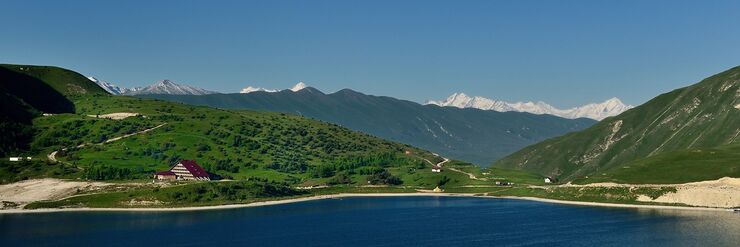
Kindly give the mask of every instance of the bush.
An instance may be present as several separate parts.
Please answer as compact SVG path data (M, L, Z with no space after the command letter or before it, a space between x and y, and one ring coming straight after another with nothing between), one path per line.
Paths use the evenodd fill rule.
M391 174L386 170L381 170L383 171L372 175L369 175L367 179L371 185L399 185L403 183L403 181L399 178Z

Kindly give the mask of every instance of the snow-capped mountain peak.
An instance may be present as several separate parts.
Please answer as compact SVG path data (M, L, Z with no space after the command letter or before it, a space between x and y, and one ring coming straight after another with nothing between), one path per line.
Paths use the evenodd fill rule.
M258 91L272 93L282 91L280 90L274 89L270 89L259 87L247 86L249 87L244 88L239 92L241 93L245 93L260 92ZM295 92L299 91L308 87L304 82L300 81L292 87L285 90L289 90Z
M105 81L99 80L94 77L86 77L90 80L94 82L109 93L116 95L133 95L156 94L188 95L195 95L214 94L214 92L191 86L178 84L169 80L162 80L146 87L139 87L129 88L119 87Z
M247 86L249 87L244 88L239 92L242 93L248 93L260 91L267 92L276 92L279 90L267 89L266 88Z
M601 103L593 103L568 109L559 109L542 101L534 102L517 102L513 103L485 98L477 96L470 97L463 93L454 93L445 100L441 101L428 101L427 104L443 106L450 106L460 108L474 108L484 110L492 110L502 112L512 111L533 113L534 114L548 114L570 119L581 118L589 118L597 120L601 120L608 117L617 115L634 107L630 105L625 105L622 101L615 97L607 100Z
M296 92L301 90L307 87L307 85L303 82L301 81L299 82L290 89L291 91Z
M108 81L103 81L91 76L86 77L93 82L94 82L106 91L114 95L120 95L128 92L132 90L125 88L119 87L111 83L106 82Z
M159 94L182 95L200 95L213 94L214 92L191 86L178 84L169 80L165 79L157 82L151 85L135 91L131 93L135 95L148 94Z

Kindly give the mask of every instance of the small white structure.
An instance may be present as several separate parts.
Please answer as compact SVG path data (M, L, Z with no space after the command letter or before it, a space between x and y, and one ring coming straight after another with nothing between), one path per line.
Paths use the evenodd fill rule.
M547 183L552 183L553 182L551 178L550 177L546 177L545 179L544 177L544 182Z
M24 160L24 157L9 157L9 161L16 162ZM29 157L25 157L25 160L31 161L32 159L32 157L28 156Z
M439 173L443 170L442 169L440 166L433 165L432 168L432 172Z

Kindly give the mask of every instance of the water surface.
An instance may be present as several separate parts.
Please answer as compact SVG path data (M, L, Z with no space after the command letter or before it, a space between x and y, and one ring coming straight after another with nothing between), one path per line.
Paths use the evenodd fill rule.
M205 245L248 246L540 246L544 245L565 246L737 246L740 242L740 214L728 212L612 208L564 205L520 200L455 197L363 197L357 198L330 199L261 207L187 212L75 212L28 214L0 214L0 246L201 246Z

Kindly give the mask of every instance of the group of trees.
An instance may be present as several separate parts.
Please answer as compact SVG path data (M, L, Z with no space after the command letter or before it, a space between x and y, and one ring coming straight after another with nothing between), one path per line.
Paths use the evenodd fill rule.
M145 178L151 176L152 171L144 171L143 168L135 169L115 167L111 166L99 165L91 165L83 170L83 178L93 180L123 180L139 178Z
M380 173L373 174L367 177L368 182L373 185L399 185L403 183L403 181L399 178L390 174L387 170L383 169Z
M252 198L280 197L298 195L306 192L296 190L285 184L272 182L250 181L248 182L216 183L202 183L184 187L178 190L167 194L167 198L180 202L203 202L216 200L233 201L243 201Z

